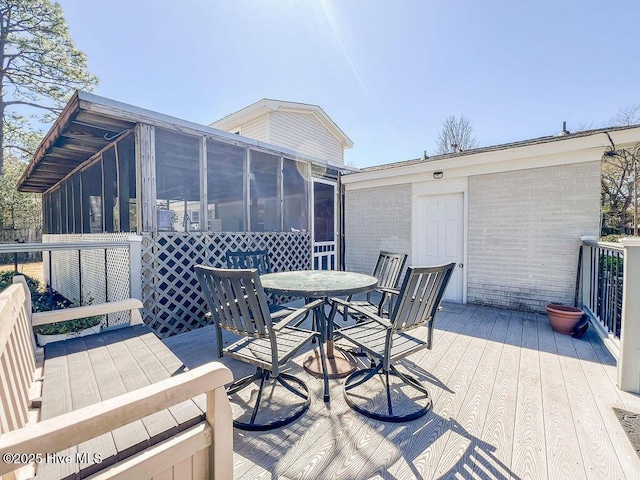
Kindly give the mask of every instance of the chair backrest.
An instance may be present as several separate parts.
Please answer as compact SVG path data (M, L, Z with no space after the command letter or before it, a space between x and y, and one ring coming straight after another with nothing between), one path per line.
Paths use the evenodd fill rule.
M407 254L400 254L380 251L378 259L372 275L378 279L378 287L389 288L396 288L400 277L407 259Z
M240 335L256 338L274 338L271 319L266 298L257 269L221 269L197 265L195 269L200 285L217 326Z
M438 309L456 263L450 264L431 267L408 267L391 319L394 331L400 331L413 328L433 319Z
M269 254L267 250L256 250L252 251L227 251L226 258L227 267L231 269L249 269L254 268L258 270L259 274L271 273L271 268L269 260Z

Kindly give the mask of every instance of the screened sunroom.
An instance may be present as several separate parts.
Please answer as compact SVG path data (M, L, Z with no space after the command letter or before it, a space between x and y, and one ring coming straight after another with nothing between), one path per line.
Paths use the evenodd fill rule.
M102 258L94 252L53 252L47 259L54 267L49 281L56 290L69 298L91 297L98 301L115 300L132 289L123 267L140 263L141 292L145 306L145 320L159 335L169 335L197 327L204 319L204 308L195 290L193 267L197 262L223 267L227 250L268 249L274 271L296 269L337 269L340 263L340 172L344 167L261 142L82 92L77 92L47 135L21 181L20 190L43 193L44 242L121 241L135 234L141 237L140 262L130 262L119 253L105 251ZM105 279L96 281L94 272L105 264Z

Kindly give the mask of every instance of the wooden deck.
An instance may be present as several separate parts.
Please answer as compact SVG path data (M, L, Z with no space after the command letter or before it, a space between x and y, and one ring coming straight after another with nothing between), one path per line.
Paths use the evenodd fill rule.
M425 478L532 479L640 479L640 460L614 414L613 407L640 413L640 397L617 390L615 361L591 328L584 340L553 333L544 315L473 306L447 304L436 320L433 349L415 354L400 364L428 386L434 401L433 412L422 418L405 424L391 424L370 420L351 411L343 399L341 380L331 380L331 404L326 406L321 400L322 382L306 374L300 366L306 354L301 352L292 364L291 371L305 379L314 395L310 409L303 417L289 426L266 433L234 431L234 476L238 479L361 479L378 478L401 479ZM217 357L212 326L163 340L189 368ZM251 371L250 367L229 359L223 359L237 378Z

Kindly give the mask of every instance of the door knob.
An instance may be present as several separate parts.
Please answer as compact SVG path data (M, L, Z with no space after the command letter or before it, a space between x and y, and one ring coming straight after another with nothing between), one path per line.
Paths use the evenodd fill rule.
M462 267L464 266L463 263L459 263L458 265L460 268L464 268Z

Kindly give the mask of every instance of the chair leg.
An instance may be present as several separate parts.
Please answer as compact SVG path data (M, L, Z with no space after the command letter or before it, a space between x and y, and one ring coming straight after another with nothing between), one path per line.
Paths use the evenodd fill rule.
M257 398L253 409L251 418L250 423L253 424L255 423L255 419L258 412L259 406L261 401L264 384L265 380L269 378L269 371L264 371L261 377L259 390L258 391Z
M421 417L428 413L432 406L432 401L426 388L423 387L418 380L411 376L400 372L395 367L390 366L389 370L383 370L383 364L381 361L376 367L358 370L347 377L345 381L343 390L346 403L357 412L370 418L383 421L396 423L410 421ZM382 380L385 386L386 413L381 413L366 408L356 403L352 390L356 387L364 384L379 374L384 374L384 378ZM396 377L409 386L426 396L426 401L425 405L404 414L400 414L394 413L394 404L391 392L390 376ZM398 405L395 405L397 411Z
M326 361L325 346L321 344L319 347L321 359L323 374L323 382L324 392L323 399L326 404L330 401L329 389L328 374Z
M304 414L309 407L311 400L308 387L303 381L291 375L281 373L276 377L272 377L270 371L261 368L257 368L256 372L252 375L247 376L233 383L227 387L226 391L229 396L234 394L247 387L260 378L259 387L255 402L252 408L251 417L248 422L244 422L237 420L233 420L233 425L237 428L252 431L264 431L274 429L288 424L294 421ZM277 420L265 423L257 423L256 420L262 400L262 396L265 384L269 380L276 381L290 392L304 400L304 403L295 409L291 415ZM294 387L292 384L296 384L299 388Z

